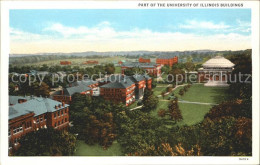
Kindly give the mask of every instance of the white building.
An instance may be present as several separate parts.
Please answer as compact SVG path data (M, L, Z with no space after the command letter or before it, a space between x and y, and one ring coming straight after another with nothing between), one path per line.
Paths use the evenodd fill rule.
M198 80L201 82L207 82L203 85L206 86L228 86L227 82L229 77L229 76L234 68L233 69L234 65L232 62L225 58L221 56L217 56L207 61L202 65L203 67L198 70Z

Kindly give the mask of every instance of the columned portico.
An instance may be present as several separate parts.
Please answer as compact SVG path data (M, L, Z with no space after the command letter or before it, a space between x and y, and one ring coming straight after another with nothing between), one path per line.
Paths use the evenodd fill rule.
M217 56L207 61L202 65L203 67L198 70L198 78L200 82L207 82L203 85L206 86L228 86L227 82L228 80L228 78L232 71L234 66L234 64L225 58L220 56Z

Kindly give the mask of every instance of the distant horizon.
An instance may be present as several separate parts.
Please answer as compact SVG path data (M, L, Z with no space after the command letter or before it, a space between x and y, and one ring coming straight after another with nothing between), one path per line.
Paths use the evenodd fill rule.
M38 9L18 10L10 10L10 54L34 54L46 52L59 53L64 53L94 51L102 52L147 50L152 51L178 51L207 49L224 51L229 50L246 49L251 47L251 9L148 9L108 9L104 10L96 9L64 9L60 10L50 9L42 10Z
M167 51L163 51L157 50L159 51L142 50L123 51L88 51L72 52L47 52L31 53L11 53L8 55L36 55L53 54L63 54L80 53L92 53L90 52L99 53L105 53L122 52L180 52L197 51L212 51L216 52L225 51L239 51L250 50L253 48L248 48L244 49L230 50L219 50L203 49L187 50L179 51L181 50Z

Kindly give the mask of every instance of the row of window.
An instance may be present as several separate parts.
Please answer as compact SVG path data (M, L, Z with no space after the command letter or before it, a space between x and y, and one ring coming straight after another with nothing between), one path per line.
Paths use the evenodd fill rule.
M46 122L47 118L47 115L45 114L43 118L43 116L39 117L36 118L36 122L38 125L39 122L43 122L44 119Z
M53 113L55 119L58 115L58 117L65 115L63 114L67 114L67 109L63 109L65 110L60 110L56 112Z
M17 134L18 133L23 132L23 127L21 124L20 126L13 128L13 134ZM8 135L10 136L11 135L11 131L9 128Z
M62 119L62 121L58 121L58 122L59 123L55 122L55 127L56 127L64 123L64 121L67 122L67 118L64 119L66 120Z
M120 92L122 90L118 89L108 88L105 88L104 91L111 91Z
M25 129L32 127L32 124L30 120L29 122L25 122Z

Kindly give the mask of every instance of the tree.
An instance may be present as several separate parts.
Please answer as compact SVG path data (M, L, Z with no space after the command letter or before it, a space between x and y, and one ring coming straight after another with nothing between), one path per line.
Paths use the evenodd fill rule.
M184 94L184 89L180 89L179 94L181 96L185 95Z
M195 68L195 67L194 63L190 62L187 62L183 65L185 65L185 69L189 72L189 71L193 71Z
M178 98L176 98L178 97L174 98L174 100L169 103L168 108L168 115L170 116L171 120L174 120L175 122L179 121L183 119L181 112L178 105Z
M108 74L114 74L115 72L115 68L113 64L106 64L105 66L105 70L107 73Z
M149 112L157 107L159 101L157 97L153 95L153 92L152 91L147 89L148 88L145 88L143 100L142 103L143 101L143 105L142 110L146 112Z
M167 112L163 109L160 109L158 112L158 116L161 117L165 117L166 113Z
M15 157L16 156L68 156L73 154L75 150L76 142L76 137L68 132L64 132L56 130L52 128L49 128L45 129L39 129L41 130L31 132L25 135L21 138L19 142L21 146L18 150L14 152Z
M162 91L161 94L161 95L163 98L163 100L166 95L166 91Z

